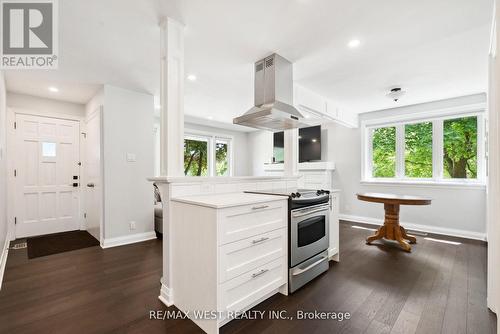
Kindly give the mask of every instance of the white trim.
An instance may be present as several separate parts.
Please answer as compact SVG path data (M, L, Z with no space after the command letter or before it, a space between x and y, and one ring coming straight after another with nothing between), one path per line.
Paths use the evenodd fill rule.
M172 306L174 304L173 297L173 290L165 285L161 279L160 281L161 285L160 294L158 297L159 300L168 307Z
M393 125L396 123L409 123L423 121L429 121L439 119L446 119L470 116L480 113L484 113L487 108L486 102L480 102L482 103L469 104L447 108L435 109L423 112L417 112L409 114L382 117L375 119L367 119L361 121L361 127L382 127L385 125Z
M104 239L101 245L103 249L120 246L135 243L141 242L149 240L156 239L156 235L154 231L149 232L140 233L124 236L112 238L104 238Z
M8 237L8 235L6 235L4 247L2 248L2 252L0 258L0 291L2 287L4 273L5 271L7 261L8 253L10 241Z
M371 186L384 186L389 187L398 186L409 187L407 186L428 188L451 189L462 189L466 190L468 189L473 190L475 189L486 190L486 184L478 182L474 182L444 181L434 181L431 179L425 179L421 180L417 179L409 179L401 180L386 178L379 178L375 179L365 179L360 181L360 185Z
M312 171L316 170L321 171L335 171L335 163L331 161L326 161L324 162L304 162L298 164L298 170L301 171L308 170ZM264 171L284 171L284 163L264 163Z
M477 232L464 230L433 226L417 224L406 222L401 222L399 223L407 229L448 236L458 237L476 240L487 241L486 233ZM352 222L379 226L383 224L383 219L343 214L339 214L339 219Z

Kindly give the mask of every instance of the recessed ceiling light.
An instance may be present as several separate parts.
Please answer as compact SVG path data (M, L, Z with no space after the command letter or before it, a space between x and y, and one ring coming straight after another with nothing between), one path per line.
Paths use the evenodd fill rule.
M191 74L187 76L187 79L190 81L196 81L197 77L195 76L197 75Z
M350 40L347 45L351 48L355 48L359 46L360 44L360 40L356 39L352 39L354 40Z
M213 116L208 116L207 119L209 120L213 120Z
M318 139L314 138L312 140L313 143L317 142L317 140Z
M303 116L307 119L311 118L310 117L310 115L307 115L307 114Z
M59 92L59 89L55 87L52 86L48 88L49 91L54 92Z

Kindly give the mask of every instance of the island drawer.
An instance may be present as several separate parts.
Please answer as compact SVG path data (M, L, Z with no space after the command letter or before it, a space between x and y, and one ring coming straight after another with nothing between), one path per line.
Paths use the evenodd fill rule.
M287 243L287 228L280 228L280 229L269 232L231 243L219 247L219 282L221 283L231 279L271 261L282 257L286 255Z
M286 268L282 258L280 258L239 276L221 285L221 290L220 309L223 311L239 311L244 309L258 300L281 286L287 282Z
M221 210L219 218L219 245L225 244L244 239L287 226L287 200L282 200L263 203L234 207Z

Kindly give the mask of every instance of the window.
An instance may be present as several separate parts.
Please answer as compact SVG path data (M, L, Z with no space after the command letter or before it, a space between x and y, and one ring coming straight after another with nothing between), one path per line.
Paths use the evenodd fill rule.
M385 127L374 129L373 134L372 148L373 150L373 165L372 173L373 177L394 177L396 174L396 127Z
M405 176L411 178L432 178L433 174L433 137L432 122L422 122L424 123L409 124L405 124Z
M443 166L445 178L466 179L477 179L477 117L463 117L465 118L452 119L444 121L443 128L443 134L444 138L443 145Z
M187 134L184 140L184 174L187 176L229 176L232 174L231 167L231 138L217 137L212 135L198 134Z
M56 143L52 142L42 142L42 156L45 157L56 157Z
M221 139L216 139L215 150L215 158L216 172L216 176L229 176L229 141Z
M481 183L485 180L483 165L484 140L482 139L483 116L480 112L461 116L451 116L433 119L405 121L389 124L380 123L376 125L364 124L365 132L363 174L365 180L447 182L472 182Z
M184 139L184 174L187 176L208 176L208 171L209 167L208 162L208 139L199 137L189 137Z

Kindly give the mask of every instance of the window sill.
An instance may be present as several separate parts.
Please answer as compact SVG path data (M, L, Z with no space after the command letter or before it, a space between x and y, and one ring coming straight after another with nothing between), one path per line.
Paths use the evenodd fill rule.
M365 179L360 182L361 185L374 186L407 186L418 187L439 188L443 188L448 189L452 188L459 189L479 189L486 190L486 184L478 181L465 182L455 181L429 181L407 180L401 180L379 179Z

